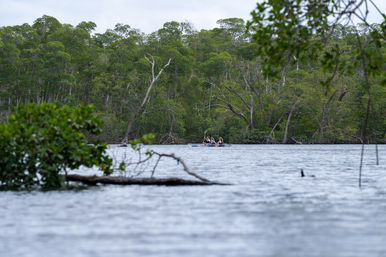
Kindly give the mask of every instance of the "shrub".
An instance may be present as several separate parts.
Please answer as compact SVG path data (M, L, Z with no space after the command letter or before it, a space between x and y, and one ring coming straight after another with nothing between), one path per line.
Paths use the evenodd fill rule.
M63 173L70 169L76 169L83 165L89 167L96 165L108 175L111 171L111 160L106 153L106 144L88 144L83 132L87 132L95 135L101 133L101 125L99 120L92 115L92 106L80 106L76 108L71 108L67 106L59 107L53 104L46 103L39 105L35 104L21 105L16 108L16 112L9 117L8 124L0 124L0 186L4 188L29 188L35 185L40 185L45 189L53 189L62 186L64 181Z

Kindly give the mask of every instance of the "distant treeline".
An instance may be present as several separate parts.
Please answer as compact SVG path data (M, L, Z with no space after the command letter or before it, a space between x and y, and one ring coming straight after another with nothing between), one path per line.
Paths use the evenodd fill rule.
M154 57L156 74L171 58L171 63L166 68L150 92L149 99L134 122L130 137L135 138L147 133L155 133L158 143L175 143L198 142L206 135L224 138L225 142L246 143L359 143L366 110L367 97L363 88L364 78L360 68L348 54L344 61L353 63L353 70L349 73L337 76L324 87L320 83L330 75L320 68L320 60L312 60L287 67L279 72L280 76L273 78L263 76L259 56L255 56L256 46L242 19L234 18L219 20L217 29L196 31L190 23L168 22L156 32L145 34L127 25L119 24L102 34L93 32L97 25L92 22L82 22L76 26L60 23L55 17L43 16L30 25L0 27L0 122L5 122L15 106L32 102L38 103L51 102L61 105L93 104L96 114L104 121L104 130L99 140L118 143L122 138L130 119L141 104L152 79L151 66L145 57ZM386 90L376 78L371 80L373 107L368 134L371 142L385 143L386 123ZM369 32L359 26L337 26L334 30L329 45L339 44L343 57L347 49L354 48L357 41L355 30L360 30L364 41ZM384 58L386 55L386 48L384 44L380 49Z

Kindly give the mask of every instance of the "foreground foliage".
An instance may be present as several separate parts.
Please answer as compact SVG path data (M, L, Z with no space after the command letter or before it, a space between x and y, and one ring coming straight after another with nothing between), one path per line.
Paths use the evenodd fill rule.
M262 64L265 76L277 76L280 69L285 70L288 65L311 60L320 60L320 64L324 77L320 82L328 92L332 81L338 81L337 77L348 75L353 76L357 75L358 84L366 98L358 99L367 102L362 110L367 114L357 117L362 121L360 138L363 142L368 143L368 130L372 131L372 137L376 139L378 132L375 126L384 124L376 124L376 112L385 115L384 110L375 110L374 100L381 91L382 98L381 103L384 109L386 80L385 50L386 34L386 17L371 0L351 1L327 0L323 1L313 0L268 0L258 3L252 14L253 19L246 26L254 33L253 38L257 45L257 54L263 58ZM384 21L380 24L368 24L370 6L382 15ZM351 27L348 31L342 28L342 24L355 24L354 18L362 22L359 27ZM350 41L345 40L349 34Z
M92 115L92 106L80 106L76 108L71 108L67 106L61 107L48 103L39 105L31 103L26 106L20 105L14 114L9 117L8 124L0 124L0 186L7 188L29 188L35 185L40 185L45 189L59 188L64 182L63 173L70 169L75 169L83 165L88 167L97 166L106 174L110 174L111 159L105 154L106 144L88 144L83 132L87 132L96 135L101 132L101 122Z

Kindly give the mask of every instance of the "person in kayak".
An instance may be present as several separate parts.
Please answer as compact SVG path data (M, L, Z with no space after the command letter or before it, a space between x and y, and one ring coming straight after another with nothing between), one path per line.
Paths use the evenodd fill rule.
M210 144L213 144L211 145L216 144L216 142L214 138L212 136L210 139Z
M224 145L223 138L221 137L219 137L219 139L217 143L217 146L223 146Z
M210 136L207 136L205 137L204 138L203 144L207 145L205 144L210 144L211 142L210 138L208 137Z

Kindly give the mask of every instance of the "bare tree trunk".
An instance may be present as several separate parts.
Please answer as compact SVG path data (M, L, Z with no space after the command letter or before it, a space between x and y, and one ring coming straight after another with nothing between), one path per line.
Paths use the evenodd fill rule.
M254 131L255 127L254 126L254 104L253 97L251 94L250 99L250 127L251 131Z
M170 58L168 62L164 65L158 73L156 76L154 71L155 67L155 61L153 57L150 54L151 60L145 56L145 58L152 66L152 80L147 90L144 98L141 104L136 110L129 123L125 134L125 138L128 138L132 128L132 126L136 118L141 111L143 107L147 102L150 94L150 92L156 81L157 81L164 70L170 63L172 59Z
M176 141L175 138L173 130L174 116L174 114L172 114L172 118L173 117L171 122L168 134L167 143L174 144L175 144Z
M177 95L178 81L178 77L177 73L178 75L177 69L177 65L175 65L174 74L175 78L174 93L174 101L175 103L177 99Z
M172 109L170 108L170 104L168 101L168 114L171 119L169 128L168 137L166 140L167 144L168 143L174 144L175 143L175 139L173 129L175 120L175 116Z
M293 111L294 110L291 110L288 116L288 118L286 124L285 131L282 143L285 144L287 143L288 129L291 118Z
M272 136L274 132L274 131L282 119L283 115L277 120L277 121L270 132L268 136L267 135L266 143L269 143L270 141L271 138L272 140Z
M7 119L8 121L8 119L11 114L11 108L12 104L11 106L12 101L10 97L8 97L8 106L7 117L6 115Z
M86 176L73 174L69 174L65 176L66 181L81 182L88 185L104 184L123 185L142 185L175 186L193 186L216 185L230 185L228 184L212 181L207 181L191 180L172 177L168 178L133 178L129 177L107 176L95 176L97 175L90 176Z
M208 103L209 112L211 108L212 91L212 85L210 88L210 93Z
M285 131L282 143L285 144L287 143L288 129L289 125L292 115L292 114L295 109L296 104L300 101L298 100L297 100L292 107L288 116L288 118L286 124Z

